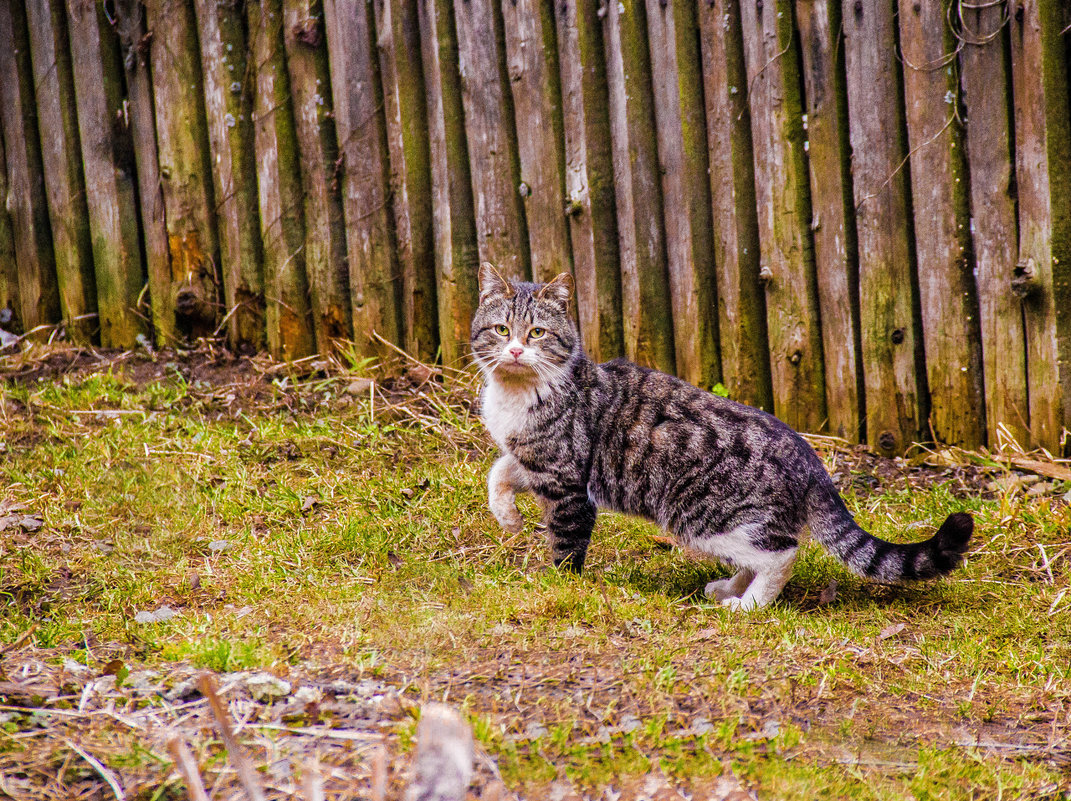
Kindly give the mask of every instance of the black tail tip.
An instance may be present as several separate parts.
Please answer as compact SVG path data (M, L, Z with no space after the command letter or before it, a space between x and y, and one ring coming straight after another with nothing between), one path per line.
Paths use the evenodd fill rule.
M951 514L940 527L935 537L938 552L950 562L949 568L953 567L959 563L959 557L965 552L974 528L973 517L968 513L960 512Z

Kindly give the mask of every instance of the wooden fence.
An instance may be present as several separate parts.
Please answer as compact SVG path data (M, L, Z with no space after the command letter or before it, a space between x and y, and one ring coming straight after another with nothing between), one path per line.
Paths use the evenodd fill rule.
M975 447L1003 436L1056 450L1071 424L1071 115L1068 97L1071 7L1060 0L457 0L0 0L0 196L0 328L28 331L60 323L69 340L128 348L144 335L163 343L214 335L291 360L328 349L342 338L375 355L373 331L424 359L463 362L480 260L491 260L512 277L542 280L568 270L576 277L579 325L588 351L600 359L624 355L774 412L799 430L832 432L892 454L920 438Z

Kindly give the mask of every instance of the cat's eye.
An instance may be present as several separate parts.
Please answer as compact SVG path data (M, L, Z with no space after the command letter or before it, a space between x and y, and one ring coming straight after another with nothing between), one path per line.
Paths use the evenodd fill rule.
M494 327L495 332L500 335L504 337L508 337L510 333L509 327L503 324L499 324Z
M530 339L537 339L543 337L546 333L545 329L537 327L533 327L529 332L528 337Z

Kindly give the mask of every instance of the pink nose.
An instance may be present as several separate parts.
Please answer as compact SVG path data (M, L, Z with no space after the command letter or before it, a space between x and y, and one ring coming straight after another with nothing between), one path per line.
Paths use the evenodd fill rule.
M513 356L517 361L524 352L523 348L515 347L509 349L509 353Z

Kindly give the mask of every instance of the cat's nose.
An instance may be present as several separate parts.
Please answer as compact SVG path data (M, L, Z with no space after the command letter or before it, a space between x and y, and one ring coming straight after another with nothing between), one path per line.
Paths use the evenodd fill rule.
M510 348L508 352L513 356L515 360L519 359L524 352L523 348L518 347Z

